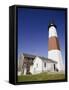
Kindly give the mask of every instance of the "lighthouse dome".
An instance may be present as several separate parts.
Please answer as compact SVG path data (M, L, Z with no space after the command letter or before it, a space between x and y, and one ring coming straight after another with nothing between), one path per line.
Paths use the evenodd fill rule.
M48 25L48 29L52 26L54 26L56 29L57 27L53 19L52 21L50 21Z

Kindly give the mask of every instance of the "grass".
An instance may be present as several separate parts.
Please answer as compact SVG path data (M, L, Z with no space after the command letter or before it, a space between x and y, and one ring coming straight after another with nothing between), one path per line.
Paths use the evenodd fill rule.
M42 81L47 80L61 80L65 78L65 77L64 73L52 73L44 72L46 73L42 73L34 75L24 75L18 76L18 82L33 81L41 81L44 80Z

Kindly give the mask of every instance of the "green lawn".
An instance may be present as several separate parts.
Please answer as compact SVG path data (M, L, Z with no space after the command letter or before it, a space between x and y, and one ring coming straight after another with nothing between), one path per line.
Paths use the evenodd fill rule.
M37 81L48 80L58 80L66 78L64 77L66 76L62 73L50 73L44 72L46 73L42 73L34 75L24 75L18 76L18 82L33 81Z

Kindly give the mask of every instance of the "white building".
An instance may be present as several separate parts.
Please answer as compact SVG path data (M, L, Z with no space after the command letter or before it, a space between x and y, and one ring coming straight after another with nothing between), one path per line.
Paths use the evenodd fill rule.
M21 55L20 56L19 66L18 75L25 74L23 75L30 74L35 74L45 72L51 71L50 72L56 71L56 67L54 66L58 63L50 59L44 57L31 55L29 54L25 54L25 53Z
M55 65L58 63L50 59L44 57L36 56L33 62L33 64L30 69L30 72L33 74L35 74L49 71L51 72L56 70Z

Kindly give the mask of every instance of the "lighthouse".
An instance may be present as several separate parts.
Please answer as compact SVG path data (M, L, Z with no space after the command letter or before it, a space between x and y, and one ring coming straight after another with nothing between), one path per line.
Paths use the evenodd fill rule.
M61 52L60 46L59 45L59 41L57 33L57 27L52 21L48 26L49 33L48 42L48 58L53 60L57 62L57 64L55 66L55 71L63 71L64 70L62 57Z

